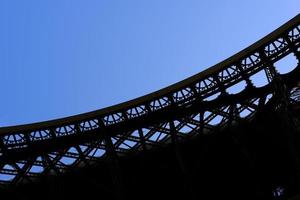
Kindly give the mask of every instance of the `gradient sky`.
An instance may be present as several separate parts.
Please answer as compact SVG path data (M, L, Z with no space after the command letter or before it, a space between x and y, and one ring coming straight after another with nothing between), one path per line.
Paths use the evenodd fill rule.
M1 90L0 117L0 126L4 126L41 121L77 114L101 108L128 100L159 89L188 77L230 56L248 46L284 23L299 13L300 9L299 0L284 1L280 0L229 0L225 1L215 0L70 0L0 0L0 67L1 71L0 86Z

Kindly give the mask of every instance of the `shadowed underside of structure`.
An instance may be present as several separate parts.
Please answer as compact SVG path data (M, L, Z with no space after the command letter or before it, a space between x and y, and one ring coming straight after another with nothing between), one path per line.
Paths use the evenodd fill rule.
M69 199L81 197L90 198L117 199L167 198L206 199L286 199L300 192L300 120L300 14L261 40L226 60L194 76L161 90L128 102L93 112L61 119L33 124L0 128L0 178L1 194L14 199L47 199L62 198Z

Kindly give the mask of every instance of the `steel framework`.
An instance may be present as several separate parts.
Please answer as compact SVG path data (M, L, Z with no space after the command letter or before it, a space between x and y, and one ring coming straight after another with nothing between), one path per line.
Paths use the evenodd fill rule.
M3 191L13 191L17 188L36 183L51 177L58 177L67 174L76 175L74 171L96 165L102 170L97 163L105 162L111 172L110 177L115 198L121 199L124 191L119 161L160 149L172 148L180 170L184 175L189 173L182 154L181 144L204 135L217 135L235 126L245 123L252 123L260 113L268 109L272 112L276 111L288 123L296 124L293 130L297 130L298 123L297 119L300 99L300 69L299 65L300 57L300 14L287 23L254 44L222 62L208 69L185 80L153 93L121 104L84 114L51 121L19 126L0 128L0 185ZM289 57L293 57L297 62L292 71L284 74L277 69L279 62ZM288 145L292 159L297 164L299 156L293 145ZM189 176L187 174L184 179L186 188L190 188ZM267 80L263 86L258 84L262 80Z

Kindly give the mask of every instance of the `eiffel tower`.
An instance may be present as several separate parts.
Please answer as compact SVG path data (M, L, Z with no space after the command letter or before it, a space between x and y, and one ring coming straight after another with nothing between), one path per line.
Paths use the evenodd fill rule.
M110 107L83 114L50 121L24 125L0 128L0 197L12 199L77 199L81 196L85 199L169 199L263 199L299 199L300 187L300 15L298 15L265 37L243 50L223 61L191 77L165 88L139 98ZM294 61L294 66L287 66L285 61L290 59Z

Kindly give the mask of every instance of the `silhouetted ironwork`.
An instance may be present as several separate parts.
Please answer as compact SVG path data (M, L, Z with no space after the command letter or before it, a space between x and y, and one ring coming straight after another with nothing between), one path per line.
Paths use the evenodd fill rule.
M88 191L95 190L102 191L102 196L118 199L131 197L142 198L142 191L157 194L156 186L170 188L171 196L182 195L189 199L211 196L203 199L213 199L216 195L246 199L262 198L267 199L281 199L300 191L299 123L300 93L300 14L270 34L249 47L224 61L194 76L161 90L134 100L96 111L76 116L33 124L0 128L0 184L4 193L9 193L13 196L31 188L30 198L34 197L34 189L56 192L48 194L49 198L54 198L53 194L76 196L76 190ZM293 56L297 64L292 71L284 74L277 69L277 62ZM238 191L229 191L226 181L209 183L209 179L201 170L211 173L214 169L216 176L210 180L219 181L218 177L231 178L242 183L232 183ZM160 163L156 171L160 177L153 184L153 188L149 187L151 181L153 162ZM209 167L205 162L219 163L211 160L215 156L223 162L218 166ZM232 170L229 176L217 172L219 168ZM73 186L81 181L90 186ZM212 188L209 193L200 188ZM224 160L218 156L223 154L218 151L224 151ZM135 191L137 186L139 192L130 193L130 189ZM173 178L180 186L172 184ZM263 85L256 84L265 80ZM164 181L164 174L169 179ZM18 198L25 198L21 193ZM223 194L217 194L220 189ZM211 146L217 150L210 150ZM234 165L240 166L234 169ZM140 183L134 183L135 179Z

